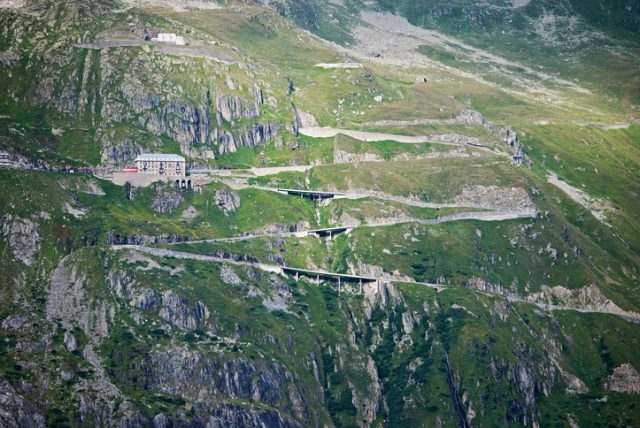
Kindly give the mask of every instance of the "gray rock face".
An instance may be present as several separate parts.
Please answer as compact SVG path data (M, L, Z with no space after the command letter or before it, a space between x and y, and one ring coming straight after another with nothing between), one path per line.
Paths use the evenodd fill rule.
M60 321L65 329L71 330L75 327L80 327L87 336L97 343L108 334L108 324L107 320L109 309L103 301L94 301L87 291L87 279L78 269L72 255L62 259L54 271L51 277L46 309L47 319L51 321Z
M221 279L226 283L232 285L240 285L242 282L241 278L239 277L233 269L227 266L223 266L221 269L220 274Z
M184 199L181 193L177 191L168 189L168 188L163 186L163 187L158 188L156 195L152 203L152 208L155 212L162 213L166 213L171 212L180 206Z
M218 123L223 123L223 121L230 122L242 119L248 119L257 118L260 114L260 108L258 103L248 105L244 99L236 96L230 96L218 91L216 94L216 106ZM261 95L259 95L260 103L262 100ZM255 88L253 96L255 97ZM261 94L258 88L257 91Z
M145 383L150 390L201 402L196 407L197 413L211 416L215 426L298 426L298 423L291 421L286 417L273 410L269 411L233 406L217 400L197 400L201 397L222 397L233 400L245 400L264 403L268 406L284 410L291 414L299 421L308 421L309 417L304 408L295 404L302 400L302 395L296 386L291 373L279 363L256 362L241 358L229 359L206 355L180 347L175 347L151 353L148 360L144 362Z
M1 325L3 329L10 330L21 330L24 328L28 328L30 323L28 319L24 316L18 314L10 316L3 320Z
M64 336L63 343L65 347L69 352L74 352L77 348L77 341L74 335L68 331L65 331Z
M134 159L138 155L144 151L143 147L138 143L137 143L135 138L123 137L109 130L101 132L101 142L102 144L101 159L102 164L107 165L125 165Z
M484 125L485 121L484 117L478 112L474 110L470 109L463 109L460 114L456 118L456 124L463 125Z
M160 413L155 416L152 422L154 428L167 428L171 426L170 424L170 420L164 414Z
M5 214L1 219L2 224L0 229L3 235L8 241L13 251L15 257L29 267L34 263L41 246L41 240L38 231L38 224L37 219L21 218L15 217L10 214Z
M216 190L215 197L215 202L218 207L223 210L224 214L227 215L231 212L235 212L240 206L240 197L236 192L224 189Z
M3 378L0 378L0 426L7 427L32 428L44 428L46 420L42 413L32 405L33 404L18 394L11 384Z
M314 116L310 114L300 110L294 107L294 111L296 122L296 127L301 128L314 127L319 126Z
M166 243L186 242L190 241L188 237L177 235L171 235L167 234L148 236L150 235L121 235L110 233L108 233L105 238L105 245L142 245Z
M244 426L292 428L302 426L296 421L290 419L278 412L274 410L247 409L233 404L219 404L214 407L210 406L201 408L209 415L206 427L221 428L236 426Z
M144 310L154 310L161 306L162 302L162 296L157 291L146 288L142 288L131 302L131 305L139 309Z
M38 107L47 106L72 119L87 119L100 147L101 161L105 166L119 166L129 164L140 152L161 149L165 144L164 139L168 137L179 144L183 153L190 156L207 158L206 154L219 145L226 154L245 144L258 145L273 137L278 130L274 124L269 124L259 121L264 109L278 109L278 103L268 83L266 90L255 83L256 73L243 70L250 84L240 84L229 78L223 83L228 72L228 66L211 62L202 64L202 58L190 57L184 52L170 52L177 47L164 46L151 49L131 49L140 44L136 41L122 44L102 40L92 43L71 44L69 40L57 38L59 32L46 29L36 39L38 56L46 66L29 72L37 86L19 100ZM15 75L25 71L14 46L0 53L0 64L7 64ZM239 120L245 122L237 129L230 132L228 124L236 124ZM14 26L30 25L28 18ZM295 121L291 111L291 124ZM201 48L201 53L211 48ZM30 60L28 67L34 68ZM204 71L207 77L200 77Z
M370 162L377 162L385 160L377 154L373 153L357 153L347 152L339 149L335 149L333 153L333 162L337 164L338 163Z
M275 280L272 288L272 292L270 296L265 297L262 302L263 306L270 311L278 311L289 312L288 304L291 299L292 295L290 287L285 284L276 277L274 277Z
M626 363L614 369L613 373L608 378L607 384L605 386L608 391L618 392L630 394L640 394L640 373L630 363Z
M280 125L276 122L257 122L249 127L240 130L233 133L225 132L218 137L218 150L219 154L232 153L237 151L238 147L255 147L263 145L265 142L275 138L280 130Z
M179 328L186 330L194 330L204 328L209 315L209 311L203 303L198 301L193 305L187 300L182 298L172 291L165 291L162 296L162 307L159 313L161 318Z
M525 146L518 141L517 134L512 128L507 126L500 129L499 136L507 147L512 157L512 161L516 164L526 166L531 166L531 161L528 157L525 151Z

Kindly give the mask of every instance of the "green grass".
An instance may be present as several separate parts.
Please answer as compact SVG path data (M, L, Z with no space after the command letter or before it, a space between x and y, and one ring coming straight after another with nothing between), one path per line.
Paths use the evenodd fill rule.
M65 132L62 137L60 145L57 148L57 152L61 155L71 159L76 159L89 165L99 165L101 160L99 144L94 139L93 133L77 130L73 131Z
M436 159L401 161L383 164L344 164L319 166L310 171L311 187L315 189L327 189L346 190L350 188L369 189L395 195L407 196L414 195L425 201L436 202L445 201L461 193L464 187L476 184L481 185L490 185L511 186L522 185L523 179L522 171L509 165L506 161L498 161L488 158L474 158L473 160L465 159ZM441 183L448 183L444 187Z
M449 147L435 144L404 144L393 141L385 141L365 142L340 134L335 137L335 148L349 153L361 154L365 153L377 155L381 159L389 161L401 156L405 156L412 158L423 156L436 151L449 149Z
M12 206L11 212L18 216L29 217L32 213L42 211L50 213L54 219L54 224L70 228L68 233L64 228L59 229L62 235L80 233L73 239L103 239L109 233L116 235L162 235L167 234L201 238L234 236L274 224L281 224L288 227L304 221L312 221L315 217L313 203L307 200L251 189L237 191L241 201L238 211L226 214L215 205L215 192L226 187L215 184L204 186L200 192L181 192L184 201L173 211L161 215L151 209L159 185L137 190L135 201L127 201L124 188L108 182L77 175L0 170L0 185L6 189L2 197L3 206ZM64 212L64 206L67 202L77 207L78 203L89 210L80 220ZM104 191L106 195L95 195L84 192L89 181L95 183ZM181 214L192 205L198 213L195 219L184 219ZM37 184L36 191L31 187Z
M640 363L634 350L639 339L637 329L631 324L613 316L563 312L554 314L566 339L563 345L565 349L565 366L569 372L584 381L589 390L584 396L564 394L560 384L550 396L541 402L543 423L549 424L558 419L563 419L568 412L577 423L588 425L592 423L591 413L598 413L601 427L607 424L634 426L640 419L636 401L632 395L605 391L604 386L613 369L624 363L630 363L636 368ZM599 399L605 396L609 397L606 402Z
M305 174L301 172L292 172L288 171L272 175L248 179L249 184L277 188L283 188L304 189L307 187L305 183Z

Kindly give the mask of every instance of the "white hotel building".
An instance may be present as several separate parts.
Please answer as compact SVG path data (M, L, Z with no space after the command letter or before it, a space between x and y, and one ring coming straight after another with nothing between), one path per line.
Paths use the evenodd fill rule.
M134 160L139 173L143 173L161 175L182 177L186 176L186 162L185 158L179 155L171 154L141 154Z

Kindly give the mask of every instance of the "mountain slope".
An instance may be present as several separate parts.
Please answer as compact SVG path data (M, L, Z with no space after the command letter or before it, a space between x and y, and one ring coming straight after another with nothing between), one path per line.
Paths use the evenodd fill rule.
M0 3L0 147L14 163L0 168L0 426L285 426L579 426L640 424L639 392L640 254L640 128L637 122L637 30L634 5L623 2L454 2L264 1L260 2L140 1L117 2L30 0ZM194 191L120 172L142 152L177 153L188 159ZM157 31L173 32L187 39L185 47L146 41Z

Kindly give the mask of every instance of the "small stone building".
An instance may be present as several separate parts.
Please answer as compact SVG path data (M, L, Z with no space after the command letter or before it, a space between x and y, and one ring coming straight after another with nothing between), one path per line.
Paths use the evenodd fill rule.
M158 33L156 37L152 37L151 40L157 42L177 45L181 46L186 45L184 37L178 36L174 33Z
M179 155L171 154L141 154L134 160L139 173L142 173L181 177L186 176L186 162L185 158Z

